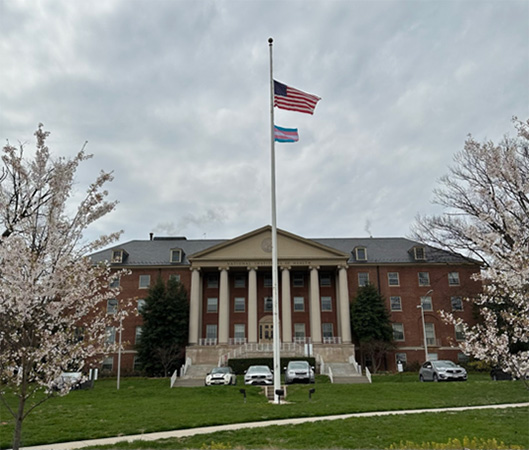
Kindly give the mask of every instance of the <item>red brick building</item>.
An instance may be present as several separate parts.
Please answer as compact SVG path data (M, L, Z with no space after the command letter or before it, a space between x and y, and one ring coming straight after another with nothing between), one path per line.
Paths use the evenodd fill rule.
M299 350L310 353L321 361L348 361L356 356L350 328L350 306L359 286L369 282L375 285L386 300L393 324L396 351L388 355L387 368L394 371L398 359L409 364L425 360L424 339L427 343L429 358L459 360L464 358L456 346L463 337L458 330L442 321L438 310L452 311L466 322L473 322L471 307L462 299L478 293L481 285L472 279L472 275L480 271L479 265L462 257L403 238L339 238L307 239L278 229L278 243L280 338L285 352ZM189 344L185 354L195 364L214 363L240 347L265 349L273 337L272 321L271 228L265 227L229 240L189 240L183 237L155 237L142 241L130 241L92 255L93 262L108 260L116 268L128 268L132 273L120 280L122 291L119 298L107 304L107 313L113 314L121 299L134 298L135 308L140 308L150 286L160 275L164 281L174 276L187 288L190 304ZM122 360L122 372L132 371L135 363L134 344L141 332L141 316L131 314L124 320L122 339L125 344ZM105 360L103 368L115 371L118 358L114 355ZM109 336L116 339L115 330L109 329ZM423 328L420 304L424 313Z

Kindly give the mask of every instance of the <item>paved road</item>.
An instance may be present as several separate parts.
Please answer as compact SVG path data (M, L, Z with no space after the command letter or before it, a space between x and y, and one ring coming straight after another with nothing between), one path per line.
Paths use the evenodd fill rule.
M125 441L151 441L170 438L178 438L201 434L206 434L221 431L271 426L272 425L278 425L297 424L327 420L332 420L345 419L357 417L368 417L407 414L413 414L439 412L453 412L484 409L498 409L529 406L529 402L522 403L460 407L423 409L388 411L382 411L315 417L273 420L206 427L133 435L71 442L27 447L25 447L21 450L72 450L90 446L107 445Z

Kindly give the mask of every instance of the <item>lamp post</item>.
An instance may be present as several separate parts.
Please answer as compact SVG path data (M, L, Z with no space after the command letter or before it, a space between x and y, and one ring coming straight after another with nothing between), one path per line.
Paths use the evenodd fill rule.
M120 316L119 335L118 357L117 378L117 390L121 389L120 388L120 382L121 362L121 356L122 336L122 322L123 318L124 317Z
M424 312L422 298L421 296L420 304L416 307L421 309L421 313L423 332L424 345L425 357L425 361L428 361L429 357L428 359L427 341L425 325ZM433 290L430 290L422 297L427 296L433 292Z

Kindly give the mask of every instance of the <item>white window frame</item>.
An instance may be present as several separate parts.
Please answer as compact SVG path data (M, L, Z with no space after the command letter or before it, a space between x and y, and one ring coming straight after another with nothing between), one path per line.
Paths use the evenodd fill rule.
M138 344L142 334L142 326L136 326L135 331L135 344Z
M267 296L265 296L263 302L263 308L264 312L273 312L273 297Z
M435 324L430 322L426 322L424 325L424 331L426 339L427 345L430 346L434 346L437 344L436 339L435 328Z
M333 338L334 336L334 330L333 323L322 323L322 337L325 338Z
M116 327L114 326L107 326L105 330L106 335L105 342L107 344L115 344L116 342Z
M246 279L245 275L241 274L238 274L234 275L234 288L245 288L246 286Z
M294 338L301 339L305 339L306 337L306 328L305 323L294 323Z
M138 299L137 302L137 312L140 313L142 311L146 304L146 300L144 299Z
M451 305L452 311L459 311L457 312L463 311L463 298L460 296L451 296ZM455 307L456 304L460 305L460 307Z
M292 286L295 287L304 287L304 274L302 273L294 273L292 279Z
M359 272L358 275L358 283L359 287L367 286L369 283L369 272ZM365 280L362 279L365 277Z
M388 272L388 286L400 286L400 281L399 272Z
M208 274L206 278L206 287L214 289L219 287L219 278L218 274Z
M357 261L367 261L367 248L365 247L356 247L355 250L355 257Z
M393 311L402 311L402 301L401 296L390 296L390 310ZM398 300L398 308L394 307L395 303L393 302L397 302Z
M415 248L414 246L414 259L417 260L425 260L426 258L426 254L425 247L420 246L416 246Z
M322 296L320 297L321 311L324 312L331 312L333 311L332 306L332 297L330 296Z
M433 300L431 296L421 296L420 300L423 311L433 311Z
M123 263L125 255L125 254L124 250L120 249L116 250L113 250L112 252L111 259L111 263L114 264L119 264Z
M111 299L108 299L107 302L107 315L114 315L117 313L118 309L118 300L115 298Z
M218 298L216 297L208 297L207 300L206 312L209 313L218 313Z
M330 287L332 284L331 277L330 273L321 273L320 276L320 287Z
M114 357L113 356L109 356L102 361L101 366L101 371L107 371L112 372L113 368Z
M143 275L139 275L139 289L149 289L151 281L151 276L146 274L141 274Z
M171 249L170 252L170 263L181 263L182 261L182 255L183 253L181 249Z
M217 324L207 324L206 327L206 339L217 339L218 333L218 328Z
M242 340L246 338L246 332L245 334L246 329L245 324L234 324L234 338L237 340Z
M402 323L392 323L393 335L393 340L399 342L404 342L405 340L404 324ZM397 337L396 334L399 333L399 337ZM403 337L401 339L400 336L401 336Z
M240 313L241 312L245 312L246 308L245 303L246 305L246 301L245 297L235 297L234 300L234 312Z
M422 271L418 272L418 285L421 286L430 286L430 279L429 272L425 271Z
M304 298L303 296L294 296L293 299L293 311L296 312L303 312L305 311L305 307Z
M448 282L449 286L460 286L460 281L459 272L454 272L456 271L452 272L449 272L448 275Z
M462 324L455 324L454 327L455 338L457 342L465 341L464 325Z

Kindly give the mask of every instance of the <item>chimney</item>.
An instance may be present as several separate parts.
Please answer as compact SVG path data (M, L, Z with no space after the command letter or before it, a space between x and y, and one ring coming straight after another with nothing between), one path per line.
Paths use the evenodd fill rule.
M150 232L149 235L151 242L153 239L154 233L152 232Z

